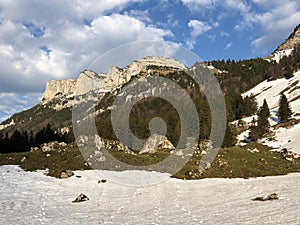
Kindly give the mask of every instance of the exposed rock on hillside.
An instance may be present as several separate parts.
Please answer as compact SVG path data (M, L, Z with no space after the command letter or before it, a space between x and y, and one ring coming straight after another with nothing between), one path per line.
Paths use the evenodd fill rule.
M150 153L154 153L165 149L170 150L170 151L175 149L175 148L171 142L164 136L156 134L154 134L149 137L141 151L140 150L139 154Z
M78 80L69 79L56 81L57 80L52 80L47 83L45 92L43 93L42 103L46 103L56 98L60 98L63 96L67 96L71 97L75 95L82 95L92 90L98 89L99 91L106 92L114 88L124 84L129 81L131 77L135 76L141 72L149 72L147 67L166 67L171 69L175 69L185 70L186 68L183 64L178 61L177 60L165 57L146 57L139 60L140 61L135 61L128 66L121 69L115 66L110 68L107 75L102 73L98 74L95 72L90 70L86 70L80 73Z
M60 96L70 95L74 93L74 89L76 81L76 80L70 79L68 79L64 80L49 80L46 86L45 92L43 93L42 102L45 103L55 98L62 97Z
M296 46L300 44L300 23L294 30L294 31L285 42L278 47L270 56L265 59L269 60L274 60L278 63L283 57L291 55Z
M300 44L300 23L295 29L294 31L285 42L278 47L275 51L275 52L289 49L293 49L296 45Z
M93 71L89 70L84 70L86 71L81 72L75 86L74 90L76 95L82 95L92 90L99 89L103 88L104 86L105 79L107 78L105 74L99 74L99 75Z

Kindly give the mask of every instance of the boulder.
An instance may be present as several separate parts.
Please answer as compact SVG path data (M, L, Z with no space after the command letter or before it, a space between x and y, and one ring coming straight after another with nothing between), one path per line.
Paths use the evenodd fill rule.
M279 199L277 193L273 193L271 194L266 197L262 197L260 196L253 199L251 200L254 201L270 201L277 200Z
M74 175L74 173L73 172L69 170L64 170L66 171L62 171L60 175L60 178L65 179L70 177Z
M77 203L85 201L88 201L89 199L87 196L82 193L76 198L76 199L71 202L76 203Z
M154 134L149 137L139 154L150 153L155 153L164 149L170 150L171 151L175 149L174 145L164 136L162 135Z

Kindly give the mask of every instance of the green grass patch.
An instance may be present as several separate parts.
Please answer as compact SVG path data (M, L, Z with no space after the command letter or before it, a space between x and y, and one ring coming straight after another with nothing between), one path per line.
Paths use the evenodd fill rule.
M211 164L211 167L202 173L199 172L199 163L201 159L201 155L194 154L188 163L179 171L173 177L181 179L225 178L244 178L268 176L283 175L294 172L300 172L300 159L294 159L292 162L285 159L280 152L272 151L269 147L256 143L250 143L243 147L237 147L220 149L217 156ZM49 176L59 177L60 173L65 170L83 170L90 169L80 151L75 147L67 148L67 151L53 151L46 153L39 151L4 154L0 154L0 165L20 165L24 170L31 171L49 169ZM110 150L109 153L115 158L124 163L134 166L147 166L157 164L169 156L169 151L164 151L153 154L146 154L136 155L126 154L123 152L115 150ZM252 151L255 149L259 151Z

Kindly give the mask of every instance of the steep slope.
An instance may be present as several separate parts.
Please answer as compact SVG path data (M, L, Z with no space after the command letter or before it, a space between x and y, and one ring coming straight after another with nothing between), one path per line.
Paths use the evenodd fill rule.
M269 60L273 60L277 62L277 63L281 61L280 60L286 56L290 56L295 48L296 46L300 44L300 23L294 30L294 32L286 39L284 43L283 43L268 57L266 58Z
M267 135L269 136L259 141L265 144L276 149L282 149L286 148L288 150L300 153L300 143L299 139L300 125L299 121L300 119L300 71L294 73L294 77L288 79L284 78L271 81L265 81L261 83L252 89L243 94L243 96L249 96L254 95L260 107L263 103L265 98L270 109L271 115L269 121L271 125L271 135ZM293 113L292 117L294 121L289 124L281 125L277 114L279 106L279 101L281 93L284 93L286 96ZM239 135L239 139L244 140L249 135L249 130L248 130ZM243 119L245 122L250 123L253 117Z

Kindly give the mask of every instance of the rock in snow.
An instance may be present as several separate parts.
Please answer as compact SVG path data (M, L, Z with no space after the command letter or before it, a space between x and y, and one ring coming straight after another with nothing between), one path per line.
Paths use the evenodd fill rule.
M279 198L278 199L278 195L277 193L273 193L271 194L266 197L257 197L251 200L256 201L269 201L278 200Z
M60 175L60 178L65 179L70 177L74 175L74 173L73 172L69 170L64 170L66 171L62 171Z
M82 193L76 198L76 199L72 201L72 202L76 203L86 201L90 200L89 199L87 196Z

